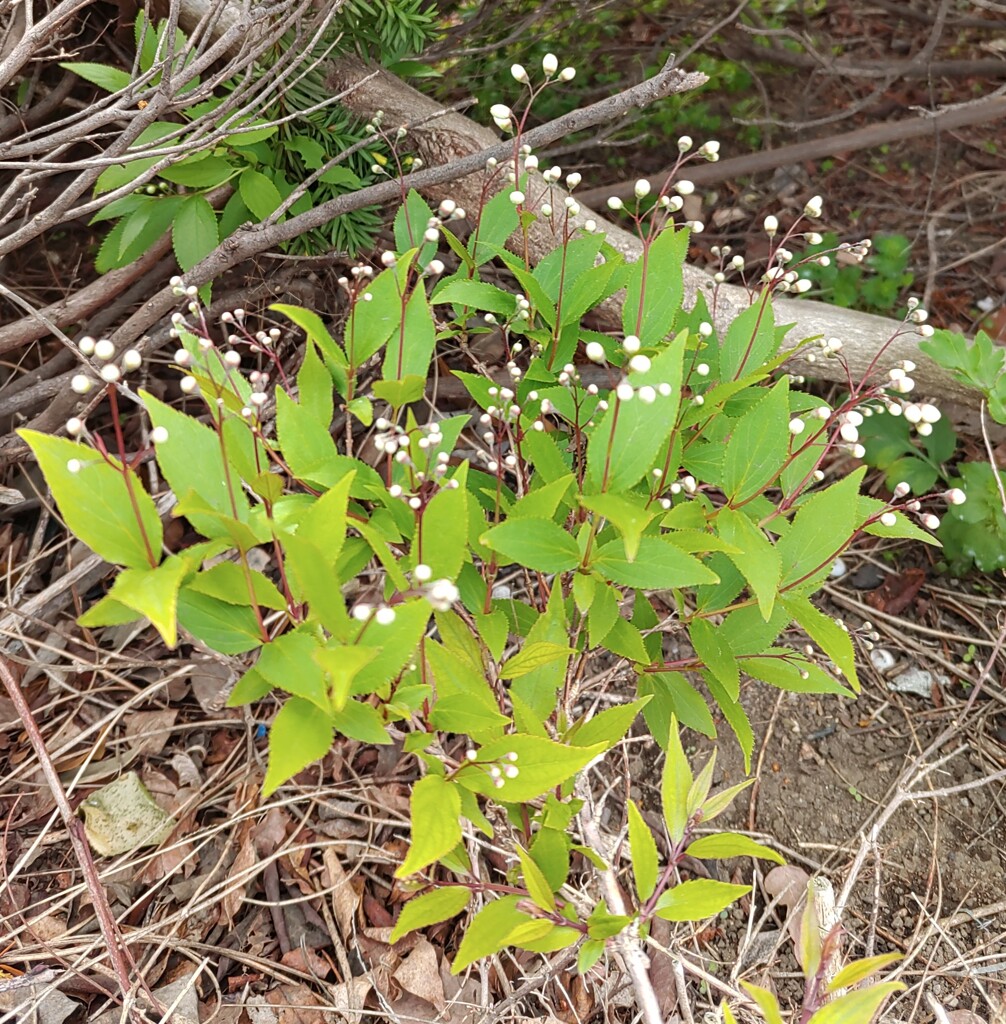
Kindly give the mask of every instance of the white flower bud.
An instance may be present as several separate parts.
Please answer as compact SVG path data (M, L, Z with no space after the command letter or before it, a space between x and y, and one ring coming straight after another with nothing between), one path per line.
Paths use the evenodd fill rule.
M866 452L865 448L862 444L856 443L849 449L854 458L859 459L864 459Z
M645 385L639 388L638 395L639 401L645 404L652 404L656 398L656 390L651 386Z
M76 437L83 433L85 426L83 421L77 417L72 417L66 421L65 429L70 437Z
M83 395L88 393L92 388L92 380L85 375L81 374L77 374L72 377L70 384L71 390L78 394Z
M617 196L608 197L607 204L608 208L614 211L621 210L623 207L623 201Z
M847 422L842 424L839 432L842 439L849 443L855 443L859 437L857 428L852 424Z
M94 337L86 336L79 340L78 347L81 353L87 356L94 355L96 344Z
M651 361L646 355L635 355L630 358L628 365L629 370L633 372L645 372L649 370L651 366Z
M351 612L352 617L358 621L364 621L369 619L372 613L372 607L364 601L355 605Z
M396 616L395 610L388 606L383 606L377 610L374 617L377 625L389 625L395 620Z
M509 120L512 115L511 109L507 106L503 104L495 104L490 107L490 115L497 120Z
M801 418L795 417L790 420L788 427L790 433L795 436L802 434L805 429L805 423Z
M631 355L639 351L641 344L640 339L634 335L627 335L623 341L622 346L625 352Z
M960 505L966 502L966 494L961 488L952 488L944 493L944 498L952 505Z
M939 518L935 515L930 513L926 513L921 516L921 522L928 530L936 530L940 524Z
M445 271L445 265L440 259L431 259L427 265L426 272L427 276L439 276Z
M651 185L647 179L639 179L635 182L634 189L634 193L637 199L645 198L651 192Z
M922 422L917 425L916 430L919 436L926 437L930 436L933 431L933 427L931 423L926 422Z
M179 387L183 393L188 394L193 393L196 389L197 385L197 381L195 377L186 375L179 381Z
M616 396L620 401L625 402L629 401L633 398L634 392L632 385L626 382L622 382L615 389Z
M522 65L515 63L510 67L510 72L515 81L521 84L529 84L529 78L525 69Z
M702 377L706 377L710 372L710 368L708 364L704 363L700 363L695 367L695 371L698 376Z
M684 179L675 183L673 187L676 192L682 196L692 195L695 191L695 186L693 182L689 180Z
M95 358L102 360L107 360L112 359L115 355L115 348L113 343L108 339L102 339L95 344L94 353Z
M547 78L555 74L558 69L558 59L553 53L547 53L542 60L542 69Z
M169 436L168 430L162 426L158 426L152 429L150 436L151 440L154 444L163 444L168 440Z
M606 359L606 355L604 347L599 342L593 341L587 344L585 349L587 358L591 361L597 363L603 363Z
M577 187L582 182L582 175L578 172L572 172L566 176L566 186L571 191Z
M763 222L763 227L767 235L770 237L774 236L777 232L779 225L778 219L773 215L767 215Z
M691 137L687 135L681 135L677 141L677 146L680 152L684 153L690 150L693 145L693 141Z
M818 220L822 215L823 201L821 196L816 195L807 202L804 208L804 215Z
M576 74L575 68L571 66L565 66L558 76L559 81L566 82L572 81Z
M82 467L82 462L79 460L74 458L67 461L66 468L69 473L75 475L81 471Z
M941 419L941 411L932 404L926 403L919 407L922 420L927 423L934 424Z
M897 518L894 512L885 512L880 517L880 522L883 526L892 527L896 525Z
M893 491L895 498L901 498L910 493L911 487L907 482L902 481L896 485Z
M100 375L103 380L108 383L115 383L121 378L121 372L115 364L109 363L101 368Z
M510 193L509 198L510 202L516 206L525 202L525 195L521 190L516 190Z
M122 362L122 366L125 371L134 371L142 365L142 356L140 352L134 349L130 349L123 353Z

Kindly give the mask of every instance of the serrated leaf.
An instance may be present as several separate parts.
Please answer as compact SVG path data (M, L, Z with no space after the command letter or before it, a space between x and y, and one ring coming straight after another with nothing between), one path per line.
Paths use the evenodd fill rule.
M417 559L430 567L433 579L443 579L456 580L468 554L466 531L458 526L468 521L467 464L460 466L454 477L458 482L458 487L441 488L432 498L423 512L420 528L421 543L417 549Z
M658 877L659 860L656 842L650 829L645 822L634 801L629 800L628 805L628 830L630 857L637 894L641 902L648 900L655 890Z
M568 571L576 567L580 561L580 550L574 538L559 526L546 519L524 518L517 520L509 520L489 530L481 536L481 542L500 554L508 562L515 562L533 570L549 573Z
M899 953L888 953L874 956L855 961L842 968L828 984L828 992L834 992L857 985L880 970L903 959L903 955Z
M461 801L456 785L439 776L430 774L425 776L413 785L410 801L411 815L411 844L405 860L395 873L396 878L406 877L423 869L451 851L463 837L459 820Z
M679 312L684 292L682 265L687 254L690 232L686 229L667 226L649 246L645 258L634 263L629 273L623 310L623 326L625 333L637 335L648 345L656 344L670 331Z
M525 885L532 900L538 907L550 913L555 911L556 907L555 899L550 886L540 868L527 851L517 843L517 852Z
M856 1024L860 1022L872 1020L885 1000L895 992L904 991L906 987L902 982L887 982L852 992L838 998L816 1011L807 1024Z
M263 796L267 798L283 784L304 768L325 756L331 747L333 739L333 729L331 721L310 702L292 696L282 706L270 728L268 769L263 785Z
M610 541L599 548L590 566L606 579L617 584L645 589L666 589L716 583L719 578L698 559L684 552L673 543L673 535L663 537L645 536L641 538L637 558L633 561L627 560L622 540Z
M681 742L677 718L673 714L671 718L669 737L662 776L661 799L665 823L672 843L679 843L683 837L688 819L688 794L693 782L693 775Z
M663 919L678 922L696 922L715 916L731 904L752 891L751 886L726 883L710 879L698 879L683 882L662 894L657 903L655 913Z
M772 544L761 530L743 512L724 506L717 514L715 521L720 536L737 549L737 553L727 553L730 559L743 576L757 600L762 617L767 620L772 614L782 574L782 559L776 545Z
M701 820L704 825L725 811L739 794L754 783L755 779L748 779L719 792L706 799L702 806L702 815Z
M383 374L386 380L399 380L412 376L420 376L425 382L436 341L436 331L431 311L423 287L417 286L407 300L400 328L390 332L383 367Z
M238 187L242 200L258 221L265 221L282 204L282 198L275 184L266 175L261 172L249 167L240 176L238 180Z
M766 1024L784 1024L777 998L771 991L756 985L741 980L741 985L749 994L758 1006Z
M536 641L527 644L516 654L507 660L500 668L500 677L506 679L513 679L518 678L561 659L568 658L574 651L567 646L547 641Z
M128 88L132 80L129 73L121 69L97 63L81 62L61 62L60 67L73 73L111 94Z
M716 628L703 618L694 617L689 625L689 636L696 654L702 663L719 681L730 696L736 700L739 694L740 672L736 656L723 634L726 624Z
M177 641L177 600L182 581L188 571L186 563L176 556L170 556L154 569L125 569L118 574L107 596L150 620L168 647L175 648Z
M746 836L733 833L720 833L701 837L692 842L685 851L688 855L703 859L725 859L735 857L750 857L770 860L783 865L786 861L778 852Z
M174 219L172 226L172 245L178 264L183 272L190 270L217 247L219 241L217 215L203 195L196 194L186 198Z
M503 787L497 788L485 769L476 765L464 767L457 775L458 782L471 790L507 803L519 803L532 800L564 782L605 750L602 743L591 747L574 747L555 742L545 737L517 733L504 736L482 746L478 759L484 763L494 763L501 760L515 765L519 773L515 779L505 778ZM512 752L517 754L516 762L508 762L507 755Z
M612 523L622 536L627 561L632 562L637 557L643 532L660 510L656 507L646 509L644 499L634 501L615 494L580 495L579 500L582 505Z
M778 347L773 313L768 293L764 292L756 298L754 304L734 318L722 340L719 353L720 367L720 380L725 381L738 379L744 374L754 373L772 356Z
M857 524L857 498L866 467L859 467L848 476L824 490L811 496L799 509L790 528L781 538L777 547L783 566L782 585L788 588L804 584L807 580L827 573L840 549L852 536Z
M63 519L73 533L106 561L136 569L150 569L159 560L162 544L162 525L154 503L134 471L120 472L89 447L64 439L25 429L17 433L28 444L37 460ZM81 464L78 473L67 469L72 459Z
M576 729L570 737L570 742L579 746L589 746L599 743L604 743L610 749L626 734L640 712L644 709L650 698L644 697L630 703L615 706L599 713Z
M178 597L178 621L183 628L217 652L225 654L237 654L244 653L262 645L263 639L255 613L250 607L235 606L183 587Z
M823 613L812 604L808 598L792 595L783 598L784 607L793 619L824 652L847 680L854 691L859 692L860 686L857 675L855 652L849 632L841 628L835 620Z
M388 941L393 945L409 932L453 918L466 908L471 899L472 891L464 886L440 886L432 891L415 897L404 905Z
M534 919L516 909L516 904L521 897L510 895L489 903L478 912L468 925L451 968L451 974L456 975L476 961L499 951L508 944L510 936L517 928Z
M782 469L788 453L791 436L789 432L789 401L788 378L784 377L734 423L724 455L722 486L733 506L742 503L758 494L776 478Z

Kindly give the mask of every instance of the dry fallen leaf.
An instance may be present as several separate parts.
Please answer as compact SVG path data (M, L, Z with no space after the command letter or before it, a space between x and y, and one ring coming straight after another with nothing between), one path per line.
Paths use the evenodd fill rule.
M434 1006L438 1012L442 1011L446 1004L444 989L438 971L438 959L436 949L424 938L420 937L415 947L394 972L393 978L408 992Z
M154 800L135 772L127 772L118 779L91 794L80 806L84 814L86 835L95 852L103 856L115 856L144 846L157 845L167 837L175 826L175 822Z

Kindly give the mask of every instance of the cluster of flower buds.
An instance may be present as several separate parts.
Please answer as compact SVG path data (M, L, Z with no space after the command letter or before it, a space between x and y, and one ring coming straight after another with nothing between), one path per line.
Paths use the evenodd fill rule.
M141 353L135 349L126 349L116 362L117 354L113 341L106 338L96 340L88 335L78 341L77 346L81 355L93 359L99 366L98 375L104 383L113 384L119 381L124 374L139 369L143 361ZM73 376L70 383L71 390L76 394L85 395L93 389L94 380L86 374L80 373Z
M519 770L517 766L518 756L517 752L511 751L492 761L484 762L480 761L478 751L473 748L466 750L465 759L466 765L479 766L486 773L493 782L494 787L499 789L504 787L506 780L518 778Z

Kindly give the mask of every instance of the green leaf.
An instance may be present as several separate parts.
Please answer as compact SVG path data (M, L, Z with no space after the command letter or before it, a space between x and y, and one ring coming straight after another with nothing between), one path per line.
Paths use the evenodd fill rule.
M313 545L324 554L326 565L333 566L337 563L346 539L347 515L349 494L355 480L355 471L350 471L308 508L301 517L297 530L297 536Z
M570 742L578 746L591 746L597 743L603 743L609 749L619 742L628 731L639 713L648 704L649 698L645 697L630 703L623 704L604 710L574 730L569 737Z
M611 494L590 495L579 495L580 504L612 523L622 536L625 550L626 561L633 562L637 557L643 532L659 511L659 507L645 508L643 498L633 501L619 495Z
M457 781L471 790L507 803L519 803L533 800L564 782L605 750L602 743L591 747L575 747L557 743L544 737L520 733L507 735L484 745L479 752L479 760L488 764L506 758L509 753L517 753L516 767L519 773L515 779L506 778L503 787L497 788L488 774L482 767L475 765L463 767L457 776Z
M755 658L740 659L739 664L742 671L754 678L791 692L830 693L851 698L854 694L817 665L801 658L788 648L771 648L768 655Z
M335 443L327 428L319 423L312 415L309 409L293 401L283 389L277 389L276 395L277 432L283 454L292 472L300 479L319 482L331 480L331 470L337 463L338 454Z
M715 916L731 904L752 891L751 886L730 884L709 879L698 879L683 882L661 895L656 905L656 915L666 920L677 922L696 922Z
M60 67L73 73L104 90L110 93L114 93L129 87L132 80L129 73L121 69L97 63L81 62L67 62L58 64Z
M724 626L714 627L706 619L695 617L689 625L689 635L696 654L705 667L717 678L732 699L736 700L739 694L740 672L735 653L723 635Z
M518 214L508 195L508 190L504 189L491 198L482 209L478 224L468 246L476 265L481 265L500 253L507 239L517 230L519 222Z
M333 736L332 724L309 702L296 698L291 698L281 708L270 727L268 768L263 785L263 796L267 798L283 784L304 768L325 756L331 748Z
M456 975L476 961L499 951L508 944L510 935L519 927L532 920L529 916L518 910L516 905L520 898L516 895L509 895L489 903L478 912L468 925L451 968L451 974Z
M499 674L503 679L514 679L525 675L537 669L561 659L567 659L574 651L567 646L547 641L539 641L526 644L519 652L509 659L500 667Z
M733 833L720 833L701 837L690 844L685 851L687 855L703 859L725 859L735 857L749 857L770 860L779 864L784 864L785 860L778 852L746 836Z
M332 710L326 678L321 665L315 657L320 648L319 640L311 633L303 630L296 630L284 634L262 647L259 659L255 666L257 672L273 686L310 702L326 715L330 715Z
M511 720L497 710L480 700L473 700L468 696L459 694L448 696L439 696L429 716L429 723L438 730L468 735L476 739L495 738Z
M394 409L399 409L422 398L425 390L426 382L425 378L419 375L407 375L400 380L383 380L375 381L372 386L374 397L386 402Z
M809 1020L808 1024L856 1024L860 1022L872 1020L885 1000L894 993L905 990L906 986L900 982L886 982L846 994L818 1009Z
M254 602L261 606L280 611L287 609L287 603L274 584L260 572L248 569L248 576L237 562L225 561L214 565L209 569L198 573L188 584L189 590L205 594L231 604L249 606ZM249 578L251 583L252 597L249 592Z
M548 912L555 912L556 904L551 888L540 868L527 851L517 843L517 851L526 888L534 903L540 908Z
M333 377L318 354L315 344L309 341L304 347L303 361L297 375L297 385L300 404L309 411L322 426L330 428L334 414Z
M768 293L764 292L756 298L754 304L742 312L731 323L720 347L720 379L724 381L736 379L759 370L763 363L773 355L778 346L775 335L775 324Z
M432 579L456 580L466 559L468 549L466 531L459 526L468 520L467 464L460 466L454 477L458 482L457 488L442 488L432 498L423 513L420 528L421 543L417 550L417 560L429 566L432 571Z
M600 547L591 566L605 578L617 584L645 589L665 589L715 583L719 578L699 560L676 547L670 537L643 536L640 541L637 558L633 561L626 559L623 541L614 540Z
M633 264L629 274L623 311L623 326L625 333L639 336L645 345L653 345L665 337L672 327L681 307L684 292L682 266L687 253L690 234L688 230L667 226L649 247L644 258Z
M422 286L418 285L413 291L406 304L400 329L391 331L383 365L383 375L388 380L399 380L411 376L421 376L425 382L436 341L436 332L431 310Z
M25 429L17 433L28 444L37 460L65 523L73 533L106 561L132 568L148 569L159 560L162 546L162 525L154 503L133 470L123 472L109 464L93 449L72 441ZM71 472L67 465L81 464L78 472Z
M509 520L491 529L482 535L481 542L502 555L506 562L515 562L534 570L548 573L568 571L576 567L580 560L580 551L575 539L566 531L548 520L529 518Z
M741 981L741 985L749 994L758 1006L766 1024L784 1024L777 998L771 991L750 983Z
M413 657L426 628L430 614L430 606L424 598L416 598L395 605L396 616L392 623L383 625L374 621L358 641L361 645L380 648L378 656L361 670L354 683L354 694L367 694L380 690L398 674Z
M251 608L232 605L186 587L182 587L178 600L178 620L181 626L212 649L223 654L238 654L247 652L261 645L263 641L257 618Z
M625 492L651 470L675 423L680 401L683 357L687 335L683 332L652 360L650 369L643 373L630 373L628 379L634 386L669 384L672 390L668 396L658 395L652 403L647 404L635 397L626 402L611 398L609 407L591 434L587 449L587 469L586 486L593 492Z
M693 775L682 745L677 719L672 715L667 749L662 777L661 794L662 807L666 826L672 843L679 843L683 837L688 820L688 794L693 782Z
M295 305L273 304L268 308L285 316L302 329L313 344L317 345L331 373L340 394L347 394L347 380L345 371L348 365L345 353L332 337L320 316L314 312Z
M655 890L658 876L658 851L652 832L645 822L635 802L630 800L628 804L628 829L630 856L637 894L641 902L648 900Z
M249 167L241 175L238 180L239 192L243 201L258 221L265 221L282 204L282 198L274 182L261 172Z
M705 800L702 806L702 816L701 820L704 825L725 811L730 805L737 795L754 783L755 779L748 779L717 793Z
M158 631L167 646L174 649L177 642L177 604L179 589L188 569L185 561L175 556L170 556L154 569L125 569L118 574L107 596L149 619Z
M436 288L433 294L433 303L438 304L452 304L475 309L481 312L490 312L508 318L514 314L516 307L516 296L490 284L465 278L452 278Z
M235 168L227 161L219 157L202 153L192 158L188 158L158 172L158 177L170 182L190 188L214 188L223 183L236 172Z
M386 725L380 711L365 701L348 700L339 710L333 713L332 721L337 731L351 738L367 744L386 745L392 742L388 734Z
M857 497L867 467L859 467L848 476L824 490L813 495L800 507L789 530L780 539L777 549L784 567L782 583L787 589L828 572L839 552L852 536L857 524Z
M723 488L733 504L739 504L757 495L775 479L782 469L788 453L791 437L788 426L790 416L788 378L784 377L734 423L726 448L723 467Z
M784 597L783 604L790 616L827 655L857 693L860 688L856 668L855 652L849 632L841 628L835 620L819 611L806 597L793 595Z
M874 956L855 961L847 965L835 975L828 986L828 991L834 992L857 985L880 970L903 959L903 955L899 953L888 953Z
M744 513L724 505L717 514L715 521L720 536L737 549L738 553L729 553L728 557L744 577L757 600L762 617L767 620L772 614L782 574L782 560L778 549Z
M373 279L363 294L373 296L369 301L363 301L363 296L354 304L345 328L344 343L347 356L354 367L359 366L377 352L402 322L403 306L395 267L386 270Z
M180 268L184 272L190 270L217 247L219 241L217 215L203 195L196 194L186 198L174 219L172 227L172 241L174 252Z
M453 918L468 906L472 894L471 890L462 886L453 886L445 885L416 897L406 903L401 912L389 939L392 945L396 943L404 936L412 931Z
M419 871L438 860L454 849L463 836L459 820L461 801L456 785L439 776L430 774L425 776L413 785L410 802L411 812L411 844L405 860L395 873L395 878L402 878Z
M588 939L582 943L579 951L577 963L577 970L580 975L584 975L596 964L603 954L606 944L604 940L598 940Z

